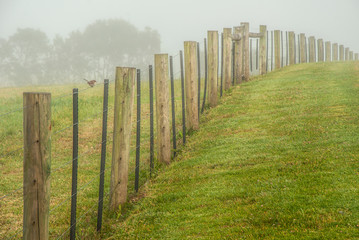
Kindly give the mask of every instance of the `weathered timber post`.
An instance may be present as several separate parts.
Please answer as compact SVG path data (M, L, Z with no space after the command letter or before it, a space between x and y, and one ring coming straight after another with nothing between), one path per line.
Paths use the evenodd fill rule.
M158 161L166 164L170 164L171 154L170 129L170 113L169 109L170 107L169 88L168 81L169 83L168 60L168 54L155 54L155 91L156 111L157 133L157 157ZM194 52L194 58L196 58L196 52ZM192 42L195 44L197 42Z
M231 65L232 67L232 60L231 56L232 50L231 52L232 46L232 29L230 28L224 28L223 31L223 74L224 86L224 90L228 90L231 86L232 78Z
M288 35L288 31L285 32L286 40L286 66L290 65L289 64L289 50Z
M339 59L340 61L344 61L344 45L340 45L339 48Z
M292 32L291 30L288 34L289 42L289 65L295 64L295 53L294 55L295 49L295 38L293 30Z
M249 39L249 23L247 22L242 22L241 25L243 28L243 36L242 34L243 40L243 70L244 80L247 81L249 80L250 74L250 61L249 63L250 58Z
M24 145L23 180L23 199L24 203L23 216L23 239L28 240L36 239L43 240L49 239L49 214L50 192L51 153L51 142L50 138L51 128L51 93L32 93L28 92L23 94L23 123Z
M345 61L348 61L349 59L349 47L345 48Z
M324 50L323 39L319 39L317 40L318 50L318 62L323 62L324 60Z
M199 112L197 100L198 102L198 85L196 84L197 74L198 69L197 68L197 60L196 55L197 49L197 43L193 41L185 41L184 44L185 71L185 77L186 105L187 125L189 129L197 130L199 127L198 110ZM230 72L230 65L229 70ZM230 54L229 57L230 59Z
M309 62L315 62L315 40L314 36L310 36L312 37L309 37Z
M294 64L297 64L297 45L296 41L295 32L294 34Z
M278 30L275 30L274 33L274 43L275 47L274 45L275 57L275 69L277 69L281 68L281 63L280 59L281 61L280 48L280 32L282 31Z
M350 51L349 54L349 59L350 61L354 60L353 55L353 51Z
M262 76L263 75L267 73L267 34L267 26L265 25L260 25L260 30L261 38L260 36L259 61L259 72Z
M304 33L301 33L300 36L300 63L305 63L306 61L306 50L305 46L306 38Z
M283 31L280 31L281 45L281 67L284 67L284 50L283 35Z
M358 61L359 59L359 54L357 53L355 53L355 60Z
M216 31L208 31L207 35L208 43L208 100L210 107L214 107L217 105L218 93L217 83L218 81L218 53L218 32Z
M332 60L331 47L331 43L332 42L328 41L326 42L325 43L325 61L327 62L331 62Z
M274 67L273 61L274 63L274 56L273 58L274 52L274 40L273 31L271 31L271 70L272 72Z
M234 76L235 84L239 84L242 82L243 68L243 26L237 26L239 27L234 27L234 35L238 36L241 39L237 39L234 44Z
M335 43L332 45L332 49L333 53L332 52L333 57L333 61L338 61L338 45L339 44Z
M132 113L134 101L135 84L136 74L136 69L132 68L116 67L115 90L114 115L113 149L111 171L110 194L110 210L115 211L126 202L127 198L128 172L128 167L130 152L130 140L132 125Z

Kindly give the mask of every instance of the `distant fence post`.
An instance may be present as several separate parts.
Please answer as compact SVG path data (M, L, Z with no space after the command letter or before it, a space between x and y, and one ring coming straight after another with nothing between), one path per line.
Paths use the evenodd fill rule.
M208 31L207 35L208 41L208 98L209 106L214 108L217 104L218 94L218 88L217 86L218 78L218 32L216 31Z
M232 45L232 29L230 28L224 28L223 31L223 74L224 86L224 90L228 90L231 86L232 79L231 75L232 75L231 69L232 63L231 53L233 52L231 51Z
M358 61L359 59L359 54L357 53L355 53L355 60Z
M116 67L115 89L114 112L113 148L111 170L110 193L110 209L114 211L118 210L120 205L124 204L127 199L128 171L128 167L130 151L130 139L132 127L132 113L134 101L134 96L136 73L136 69L132 68Z
M348 61L349 59L349 47L345 48L345 61Z
M281 63L280 58L281 60L280 49L280 32L282 31L278 30L275 30L274 33L274 43L275 47L274 45L275 50L274 48L275 54L275 69L277 69L281 68Z
M155 54L155 85L156 107L157 133L157 145L158 147L157 156L158 161L169 165L171 158L171 153L170 130L170 117L169 108L170 104L169 93L169 88L168 84L169 80L169 73L168 54ZM196 52L194 52L194 58L196 58ZM197 68L196 64L194 68ZM195 44L197 42L192 42Z
M281 45L281 67L284 67L284 50L283 35L283 31L280 31Z
M239 27L234 27L234 31L233 33L241 39L236 40L234 44L234 76L235 84L239 84L242 82L243 68L243 26L237 26Z
M332 52L333 57L333 61L338 61L338 44L336 43L335 42L332 46L332 50L333 54Z
M353 51L350 51L349 54L349 59L350 61L354 60L353 57Z
M289 65L291 65L295 64L295 58L294 54L295 50L295 38L294 33L295 32L291 31L288 33L289 43Z
M197 52L197 43L193 41L185 41L184 44L185 78L186 100L186 105L187 125L189 129L197 130L199 127L198 110L199 112L197 100L198 101L197 93L198 95L198 85L196 84L197 74L198 69L197 68L197 60L196 56Z
M263 75L267 73L267 26L265 25L260 25L260 31L261 35L260 40L260 50L259 57L260 55L259 64L259 72L262 76Z
M273 71L274 66L273 62L274 64L274 56L273 58L274 52L274 40L273 31L271 31L271 71Z
M323 62L324 60L324 50L323 39L319 39L317 40L318 50L318 62Z
M339 59L340 61L344 61L344 45L340 45L339 48Z
M243 60L244 70L243 68L244 76L244 80L247 81L249 80L250 74L250 59L249 38L249 23L247 22L242 22L241 25L243 28L243 36L242 34L243 42Z
M306 48L305 46L306 38L304 33L301 33L300 36L300 63L305 63L306 61Z
M309 62L315 62L315 40L314 36L310 36L312 37L309 37Z
M49 239L49 214L50 192L50 187L51 149L50 133L51 133L51 93L31 93L27 92L23 94L23 107L24 105L23 116L24 154L23 177L23 199L24 203L23 216L23 239L28 240L37 239L42 240Z
M328 41L326 42L325 43L325 58L326 60L324 61L329 62L332 60L331 47L331 43L332 42Z

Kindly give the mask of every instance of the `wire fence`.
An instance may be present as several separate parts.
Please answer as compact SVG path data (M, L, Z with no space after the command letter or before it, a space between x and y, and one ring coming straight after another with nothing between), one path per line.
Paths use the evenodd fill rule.
M92 228L101 231L103 204L109 202L110 188L110 170L114 171L111 161L114 142L115 94L115 79L91 86L77 89L71 93L63 93L53 97L51 105L53 114L51 122L51 171L47 180L51 182L51 197L49 205L50 223L50 238L60 239L65 238L75 239L78 229L90 213L94 213L97 206L97 216L91 216L97 220L97 225ZM132 119L132 131L130 145L130 157L128 177L128 192L130 197L135 195L148 180L154 175L161 165L155 158L157 151L154 146L158 145L157 118L155 111L155 103L158 99L154 91L153 77L154 70L151 64L148 68L142 68L137 71L137 89L134 101L136 106ZM22 226L23 212L23 194L22 189L26 189L30 183L25 182L22 175L23 171L21 159L25 158L24 153L25 147L21 146L23 131L21 127L22 113L32 105L13 108L0 114L0 125L4 126L0 137L5 138L10 134L10 130L15 132L9 141L0 147L0 165L7 169L1 182L1 190L0 201L2 218L0 232L0 238L11 239L20 238L22 233L26 233L26 226ZM179 51L175 56L170 56L169 73L169 106L171 122L170 126L171 159L175 158L178 152L186 143L187 128L186 119L185 78L183 52ZM197 43L197 87L198 119L208 106L208 68L207 38L203 43ZM249 39L249 57L250 75L257 75L261 65L259 39ZM273 32L267 30L265 54L267 72L273 71L275 60L275 41ZM281 68L290 64L290 42L288 32L280 32L280 54ZM219 96L225 95L223 74L224 64L223 34L221 40L222 46L218 50L218 78ZM301 58L300 49L301 42L294 36L294 44L295 62L299 63ZM232 84L235 84L234 47L234 42L231 51L232 67ZM76 106L77 111L76 116L72 111ZM307 46L304 54L310 54Z

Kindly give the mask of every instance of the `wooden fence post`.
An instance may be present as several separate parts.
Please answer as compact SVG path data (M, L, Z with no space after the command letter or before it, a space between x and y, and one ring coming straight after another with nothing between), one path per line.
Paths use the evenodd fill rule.
M324 50L323 39L319 39L317 40L318 50L318 62L323 62L324 60Z
M224 28L223 31L223 65L222 63L223 68L223 72L224 90L228 90L232 85L232 73L231 69L232 65L232 50L231 52L232 46L232 29L230 28Z
M110 193L110 209L114 211L118 210L120 206L126 202L127 198L128 172L128 167L130 151L130 139L132 127L132 113L134 101L134 97L136 73L136 69L132 68L116 67L115 90L114 113L113 149L111 170Z
M51 146L50 134L51 130L51 93L30 93L28 92L23 94L23 104L24 108L23 113L24 154L23 171L23 199L24 203L23 216L23 239L27 240L34 239L45 240L49 239L49 213L50 191L50 186Z
M355 53L355 60L358 61L359 59L359 54L357 53Z
M277 69L281 68L281 63L280 59L281 61L280 48L280 30L275 30L274 33L274 43L275 59L275 69Z
M235 67L234 72L234 76L235 84L239 84L242 82L243 68L243 26L237 26L239 27L234 27L234 29L233 33L238 36L240 37L240 39L235 41L234 46L234 65Z
M243 28L243 36L242 34L243 40L243 63L244 69L243 67L244 76L244 80L247 81L249 80L250 74L250 58L249 39L249 23L247 22L242 22L241 25Z
M301 33L300 36L300 63L305 63L306 61L306 50L305 46L306 38L304 33Z
M349 47L345 48L345 61L348 61L349 59L349 48L347 48Z
M261 35L260 40L260 47L259 52L260 50L259 56L260 54L259 63L259 72L262 76L263 75L267 73L267 34L267 26L265 25L260 25L260 31Z
M344 61L344 45L340 45L339 48L339 59L340 61Z
M289 43L289 65L295 64L295 59L294 55L295 57L294 51L295 53L295 42L293 41L295 41L294 37L295 39L294 33L295 32L291 31L288 33Z
M155 54L154 58L155 70L155 90L156 112L157 134L157 157L158 161L162 163L169 164L171 159L170 124L170 107L169 88L168 81L169 83L168 60L168 54ZM197 54L195 51L193 56L196 60ZM198 45L194 41L193 44ZM197 65L194 67L197 68Z
M325 57L326 61L325 59L326 62L331 62L332 60L331 47L331 43L332 42L328 41L326 42L325 43Z
M309 62L315 62L315 40L314 36L310 36L312 37L309 37Z
M349 51L349 59L350 61L354 60L353 55L353 51Z
M333 57L333 61L338 61L338 45L339 44L335 43L332 45L332 49L333 53L332 52Z
M210 107L214 107L217 105L218 95L218 63L218 53L219 55L218 46L218 31L208 31L207 35L208 43L208 100Z
M197 130L199 127L198 110L199 112L198 105L198 84L196 84L197 76L197 62L196 53L197 43L193 41L185 41L184 44L185 79L186 97L186 105L187 125L189 129Z

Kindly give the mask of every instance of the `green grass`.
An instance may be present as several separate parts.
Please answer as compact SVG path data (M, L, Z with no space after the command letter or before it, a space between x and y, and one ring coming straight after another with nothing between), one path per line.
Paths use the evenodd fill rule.
M219 106L207 112L201 119L201 128L188 139L188 144L175 161L140 191L144 198L131 204L128 211L123 218L107 220L109 228L103 233L102 238L115 239L354 239L359 238L359 124L359 63L325 63L296 65L279 70L234 88L226 93Z

